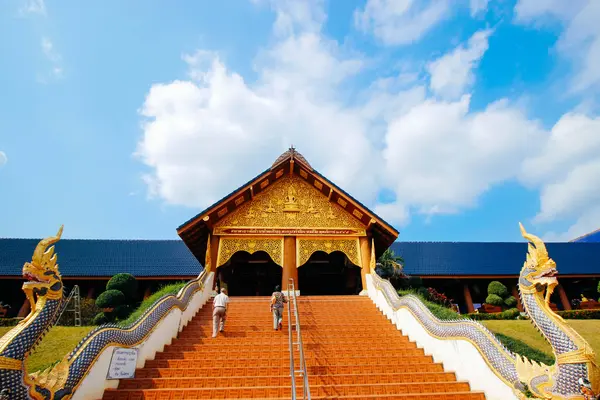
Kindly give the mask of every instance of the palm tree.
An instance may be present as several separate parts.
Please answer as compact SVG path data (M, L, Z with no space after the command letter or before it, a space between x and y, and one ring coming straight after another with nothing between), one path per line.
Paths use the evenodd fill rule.
M399 278L404 277L405 274L403 272L404 261L402 257L395 255L394 250L388 249L380 256L376 265L376 270L377 274L384 278L390 279L391 278Z

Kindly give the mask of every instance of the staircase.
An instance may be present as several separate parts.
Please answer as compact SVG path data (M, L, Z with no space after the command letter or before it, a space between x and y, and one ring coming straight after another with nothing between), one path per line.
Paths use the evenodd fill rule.
M337 399L356 400L360 399L445 400L486 400L483 393L470 391L469 383L457 381L453 373L444 371L442 364L436 363L389 322L366 297L353 296L305 297L299 296L298 303L304 349L312 399ZM268 297L232 297L225 331L213 340L211 306L207 304L172 343L141 369L137 369L135 379L121 380L118 389L106 389L103 400L129 400L150 399L154 400L199 399L291 399L291 388L287 318L284 312L284 331L273 331ZM302 398L302 379L296 379L298 399Z

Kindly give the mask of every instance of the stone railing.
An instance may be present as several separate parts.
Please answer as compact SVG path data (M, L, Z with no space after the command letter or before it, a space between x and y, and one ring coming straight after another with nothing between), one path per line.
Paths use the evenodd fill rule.
M177 295L166 295L159 299L133 323L125 328L115 325L102 325L90 332L67 357L69 365L69 375L64 389L71 389L73 394L71 398L75 400L97 399L101 398L105 389L118 387L119 381L106 379L112 356L113 349L118 347L129 348L136 348L138 352L136 368L142 368L147 360L153 359L155 354L163 350L165 345L169 344L196 314L211 296L214 273L206 273L202 272L198 278L189 282L181 289Z
M506 377L517 379L512 360L515 356L502 345L489 330L479 323L471 320L461 320L443 321L434 316L416 296L409 295L400 297L390 283L371 273L367 278L368 295L376 305L398 328L436 361L442 363L447 371L454 371L458 380L468 381L473 390L484 392L487 400L513 400L517 399L512 386Z

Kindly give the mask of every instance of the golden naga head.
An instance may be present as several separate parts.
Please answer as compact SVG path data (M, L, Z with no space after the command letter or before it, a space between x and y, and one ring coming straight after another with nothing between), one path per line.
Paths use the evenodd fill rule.
M527 257L521 275L521 277L528 281L537 288L538 292L543 290L545 286L547 288L546 297L547 303L555 287L558 285L556 263L548 255L544 242L538 237L532 234L527 233L521 223L519 223L521 231L523 237L529 241Z
M61 226L56 236L46 238L40 241L36 247L31 261L24 264L22 272L24 277L27 281L24 285L50 286L61 279L57 263L57 256L54 251L54 244L60 240L64 226Z

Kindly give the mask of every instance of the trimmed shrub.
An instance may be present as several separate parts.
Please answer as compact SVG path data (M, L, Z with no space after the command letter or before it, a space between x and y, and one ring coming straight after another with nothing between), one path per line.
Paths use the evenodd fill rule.
M488 286L488 294L493 294L498 296L503 299L508 295L508 290L506 286L500 282L498 281L492 281ZM499 304L493 304L496 305L501 305Z
M0 318L0 326L2 327L6 327L15 326L24 318Z
M553 365L555 361L554 357L531 347L521 341L505 335L499 333L495 333L495 335L498 339L503 344L510 350L516 353L526 357L531 360L543 363L547 365Z
M518 302L517 303L517 299L513 296L508 296L504 301L504 303L507 307L512 308L516 307Z
M117 290L123 293L128 300L135 300L137 295L138 285L137 281L133 275L126 273L120 273L113 276L108 282L106 287L107 291L110 290Z
M127 302L125 296L121 291L112 289L114 290L108 290L102 293L96 300L96 306L102 309L107 308L115 308Z
M109 321L106 315L102 312L101 312L97 314L92 320L93 325L101 325L109 322Z
M512 320L517 319L520 315L520 311L516 308L511 308L511 309L498 313L494 313L490 314L486 313L475 313L467 314L468 317L475 320Z
M559 311L556 313L562 317L562 318L567 319L600 319L600 309L593 309L591 310L575 310Z
M496 306L502 306L504 305L504 301L502 297L496 294L489 294L486 299L486 303L489 304Z

